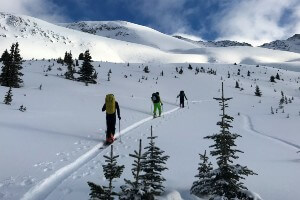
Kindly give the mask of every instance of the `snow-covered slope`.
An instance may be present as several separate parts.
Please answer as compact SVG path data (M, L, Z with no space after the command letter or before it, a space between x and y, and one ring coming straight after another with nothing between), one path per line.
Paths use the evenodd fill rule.
M10 47L11 43L19 41L20 45L20 48L25 59L38 58L56 58L64 55L64 51L72 51L74 55L78 55L88 49L90 50L94 60L98 60L116 62L151 62L155 61L160 62L186 62L191 60L195 62L206 62L205 56L199 55L180 55L160 50L160 49L149 46L98 36L62 27L31 17L19 15L15 15L4 13L0 13L0 53L5 49Z
M182 49L184 50L188 49L197 48L197 45L184 41L177 40L170 36L157 31L148 27L143 26L124 21L83 21L81 22L72 23L64 24L58 24L65 27L97 35L101 36L129 42L141 44L153 47L164 50Z
M56 25L31 17L4 13L0 13L0 52L10 48L11 44L15 42L19 42L23 58L28 59L56 58L64 56L65 51L72 51L74 57L88 49L90 50L93 60L126 63L124 62L144 63L148 62L169 63L181 63L186 62L193 63L206 63L210 62L225 63L260 63L296 61L300 60L300 54L289 52L276 51L264 48L251 47L247 46L231 46L239 44L229 42L213 43L218 46L230 46L228 47L204 47L166 35L152 29L127 22L82 22L71 25L75 30ZM81 29L88 30L84 33ZM104 34L100 37L98 34Z
M174 37L181 40L187 41L191 43L195 44L201 47L223 47L240 46L252 46L251 44L243 42L243 43L235 41L226 40L216 41L200 41L202 40L197 41L183 37L183 36L174 35L173 37Z
M224 83L226 97L233 97L226 111L234 117L233 132L244 136L237 140L237 148L245 152L239 155L238 163L246 165L259 175L246 177L245 184L250 190L258 193L264 200L296 200L300 195L298 184L300 179L299 166L300 155L295 152L300 151L299 120L300 95L299 90L300 72L288 71L275 68L280 66L267 66L220 64L192 64L193 70L188 70L188 63L167 64L149 63L128 64L101 62L93 62L99 75L99 84L86 86L82 83L67 80L60 76L68 68L51 60L49 61L25 61L23 71L24 88L13 89L13 101L11 106L0 104L0 200L7 200L59 200L80 200L89 198L89 188L86 181L92 181L98 184L108 185L102 173L103 155L108 155L110 148L102 148L106 129L105 114L100 111L107 93L114 93L121 109L121 132L117 129L118 140L114 144L114 152L119 155L118 162L127 166L120 179L113 183L116 190L120 192L120 185L124 184L124 178L132 179L131 169L133 160L129 155L137 149L139 139L143 139L143 148L147 145L151 124L157 137L157 145L171 157L167 162L168 171L164 172L166 192L162 200L200 200L190 195L189 190L197 173L199 154L208 149L213 142L202 137L219 132L216 122L220 120L218 103L212 98L220 96L221 79ZM153 120L152 116L150 96L154 91L159 91L163 102L165 115ZM293 103L284 104L284 114L281 108L273 116L270 112L272 106L276 112L281 94L280 90L289 98L294 98ZM178 109L176 98L180 90L184 90L189 101L185 109ZM206 73L195 74L195 67L203 68L206 72L212 69L217 71L217 76ZM259 84L263 97L254 96L254 86ZM271 75L276 75L277 72L282 79L273 84L269 80ZM9 88L0 86L0 96L2 99ZM176 72L175 67L183 67L184 73L180 75ZM150 73L143 73L144 65L149 65ZM21 104L27 108L26 112L18 111ZM244 90L234 88L236 80ZM110 81L107 81L107 71L112 70ZM210 161L216 166L215 160L210 156ZM163 69L164 76L159 75ZM252 74L247 76L248 69ZM232 75L227 79L228 72ZM38 90L41 83L42 89ZM290 63L284 63L287 67ZM240 69L240 75L236 74Z
M288 51L293 52L300 53L300 34L295 34L295 35L291 37L286 40L278 40L268 43L266 43L260 46L260 47L277 50Z

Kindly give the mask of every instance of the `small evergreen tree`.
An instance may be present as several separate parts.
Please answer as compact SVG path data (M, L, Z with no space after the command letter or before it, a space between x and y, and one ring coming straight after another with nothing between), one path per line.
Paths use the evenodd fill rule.
M12 95L12 90L11 86L6 94L5 98L4 99L4 104L9 105L11 105L13 93Z
M151 127L151 136L147 138L150 140L149 145L150 146L145 147L146 151L144 154L145 159L142 163L144 175L144 191L145 193L143 199L152 200L153 200L155 195L157 196L161 194L164 190L164 186L162 185L165 180L164 177L162 177L161 173L166 170L168 169L168 168L164 166L169 157L170 156L167 156L163 155L164 151L160 150L160 148L156 146L154 141L157 137L158 136L153 136L152 125Z
M283 105L285 101L284 94L282 90L281 92L281 98L279 102L279 109L283 109L284 106Z
M258 85L256 85L255 94L255 96L257 96L261 97L262 95L262 91L261 93L260 89Z
M19 111L24 112L28 109L24 106L22 104L19 108Z
M236 88L240 88L238 81L236 81L235 89Z
M81 67L78 72L80 76L78 79L78 81L95 84L97 83L96 79L97 75L93 66L91 63L92 61L92 56L91 58L90 54L88 49L86 52L85 50L83 62Z
M280 80L280 77L278 73L277 73L275 77L276 79Z
M89 193L91 199L96 200L114 200L114 196L118 196L119 194L113 191L114 187L112 184L113 180L120 177L124 169L124 165L118 166L116 159L120 156L116 155L116 157L113 153L113 145L111 145L111 149L110 156L105 156L107 155L102 156L107 160L104 161L108 164L102 166L103 168L104 174L106 179L108 180L109 184L108 186L100 186L94 183L90 182L87 183L90 187L91 192Z
M150 71L148 66L145 66L143 70L145 73L149 73Z
M251 75L249 70L247 73L247 76L250 76Z
M270 82L276 82L275 79L275 77L273 76L270 77Z
M179 74L183 74L183 69L182 66L178 72Z
M247 189L240 180L245 178L242 176L254 175L255 173L247 168L246 166L242 166L238 164L233 164L233 160L240 158L235 153L243 153L242 151L234 148L236 146L235 141L240 135L233 133L231 133L229 129L232 128L231 123L234 118L226 114L225 110L228 106L227 102L233 98L225 98L224 95L223 82L222 84L222 94L221 98L213 98L218 101L221 108L221 120L217 124L221 127L220 133L205 137L207 139L212 139L215 143L209 147L214 149L210 153L211 155L216 157L218 168L212 171L215 177L213 181L213 187L212 189L215 195L219 197L225 197L229 199L235 199L233 198L244 199L249 199L246 194L241 191L243 190L247 190Z
M199 163L198 172L199 173L195 176L198 180L194 182L191 188L190 192L196 196L200 197L200 198L205 196L213 194L213 190L212 192L213 187L213 183L212 170L213 170L212 165L210 162L208 164L208 158L206 155L206 149L204 153L205 154L199 154L201 163Z
M70 80L74 80L75 79L74 76L75 71L76 73L74 65L74 59L73 61L71 50L70 53L67 53L66 51L65 55L64 62L67 66L67 72L65 74L65 78Z
M189 64L188 69L191 70L194 68L190 65L192 64Z
M134 158L135 159L134 161L132 171L131 169L134 179L135 180L131 181L126 179L123 180L125 181L125 185L121 186L122 192L122 193L120 197L121 200L135 200L142 199L143 194L144 196L143 185L143 175L141 174L142 172L142 163L145 159L145 157L142 153L142 141L140 138L139 144L139 148L138 152L134 150L134 154L129 154L129 156Z

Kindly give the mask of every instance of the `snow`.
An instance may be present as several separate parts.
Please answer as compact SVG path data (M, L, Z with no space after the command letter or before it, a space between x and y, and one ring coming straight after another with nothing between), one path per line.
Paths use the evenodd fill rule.
M157 143L170 157L167 163L169 170L164 173L166 190L165 199L191 199L195 198L188 193L197 171L198 154L207 150L212 141L202 139L205 136L218 132L217 122L219 110L218 103L211 98L220 96L219 90L222 76L225 83L225 95L234 97L229 106L228 112L235 117L234 131L244 136L238 142L238 147L246 153L240 155L239 163L252 169L259 175L246 178L245 184L250 190L256 192L264 199L296 199L300 195L296 186L299 179L298 173L299 155L295 152L299 151L299 134L299 88L299 72L288 71L266 66L257 67L253 65L192 64L192 66L217 69L217 76L200 73L196 76L193 71L187 69L188 64L150 64L150 74L143 73L143 64L120 64L95 62L94 65L99 74L99 84L86 86L81 83L70 81L58 76L67 68L52 61L25 61L24 66L24 88L13 89L13 106L1 104L0 127L1 136L0 147L1 172L0 179L0 192L3 199L88 199L89 188L85 182L92 181L101 185L105 183L102 171L103 155L110 152L106 149L98 149L103 145L105 125L105 114L100 111L106 93L114 93L121 107L121 136L114 144L115 153L120 155L119 162L126 165L124 173L115 183L118 189L124 178L132 179L130 170L132 159L127 155L137 149L138 139L143 138L143 147L148 143L146 138L150 133L150 125L154 126L154 135L158 135ZM158 90L162 97L166 114L152 121L150 95ZM270 115L270 107L277 108L281 90L290 97L294 96L294 102L285 106L285 113ZM179 110L176 101L176 96L180 90L185 90L189 103L188 107ZM261 98L254 96L254 78L264 94ZM286 81L278 81L274 84L269 82L269 77L277 73ZM176 75L175 66L184 66L184 75ZM234 88L235 82L238 78L244 90L240 91ZM22 103L28 110L23 113L17 110ZM111 81L107 81L106 73L112 68ZM50 72L44 72L52 63L56 63ZM239 67L244 78L235 74ZM0 87L2 97L8 88ZM232 75L231 79L226 79L228 70ZM157 76L164 69L164 77ZM250 77L246 76L248 69L252 72ZM148 80L141 79L142 76L148 76ZM290 113L290 119L286 118L286 113ZM42 83L42 90L37 89ZM56 69L62 67L62 72ZM129 78L124 78L125 73ZM240 112L241 116L236 115Z
M124 179L132 179L131 166L133 159L128 155L138 148L139 139L143 140L143 147L147 146L152 124L157 145L171 158L167 161L168 171L164 172L166 192L159 199L192 200L200 199L190 194L190 189L197 173L199 158L198 154L206 151L213 142L202 137L219 132L219 127L215 125L219 118L220 109L213 97L220 97L221 82L224 81L225 97L234 97L229 103L228 113L235 118L232 132L242 135L237 141L237 147L246 153L239 155L238 164L245 165L259 175L246 177L245 185L257 199L288 200L299 199L300 193L298 186L300 176L299 172L300 155L296 153L300 148L299 122L300 118L300 81L299 54L252 47L242 47L181 49L169 51L164 51L145 45L106 38L60 27L29 17L21 16L32 23L36 22L40 27L59 32L61 36L70 38L74 45L79 41L91 41L89 45L104 53L93 60L110 60L111 62L94 61L93 65L99 74L98 84L86 86L79 82L67 80L62 77L67 67L57 63L53 60L27 60L23 65L24 87L13 90L13 101L11 107L0 103L0 199L6 200L29 199L44 199L49 200L70 199L75 200L88 199L89 189L86 181L91 181L97 184L107 184L102 172L103 156L109 154L109 148L102 148L105 137L105 113L100 112L107 93L114 93L121 109L120 133L117 123L117 139L114 144L114 152L119 155L118 162L125 165L124 173L114 184L119 192ZM27 34L27 38L18 38L21 48L21 55L27 58L41 58L46 55L50 57L64 56L64 51L70 47L61 41L45 47L44 36L33 42L33 36ZM152 93L159 91L164 104L162 117L152 119L152 105L150 99ZM277 109L282 90L288 98L294 97L293 103L284 104L285 114L280 110L273 115L269 112L271 107ZM189 101L184 109L179 109L176 97L180 90L184 90ZM194 67L217 70L217 75L202 73L195 75ZM0 41L0 52L9 47L14 39L7 37ZM253 96L256 84L261 88L262 97ZM281 79L274 83L269 81L271 75L280 74ZM8 88L0 86L0 95L3 99ZM181 76L175 71L176 67L183 67L184 72ZM143 73L144 66L149 66L150 74ZM25 113L17 109L23 104L27 109ZM107 72L111 69L111 80L107 82ZM244 90L234 88L236 80ZM79 49L74 48L73 55L78 53L86 47ZM18 33L11 29L6 34ZM189 62L194 69L187 70ZM212 163L216 166L215 160L209 156ZM236 75L239 68L242 75ZM163 69L164 77L159 75ZM133 61L127 67L127 61ZM249 69L251 76L246 76ZM231 78L226 78L229 71ZM206 63L210 60L217 63ZM52 70L46 71L50 65ZM234 61L241 64L233 65ZM42 90L38 89L42 83Z

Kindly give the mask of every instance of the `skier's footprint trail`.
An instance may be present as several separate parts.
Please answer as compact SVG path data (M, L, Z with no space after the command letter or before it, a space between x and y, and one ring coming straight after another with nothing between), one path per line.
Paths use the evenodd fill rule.
M250 117L247 115L242 115L244 120L244 127L243 127L246 131L254 133L264 137L275 141L280 142L286 145L287 145L292 148L298 150L300 150L300 145L295 144L290 142L283 139L268 135L260 132L254 129L254 127Z
M24 195L21 199L24 200L35 200L46 199L49 194L59 185L67 178L71 176L71 175L85 164L94 158L101 152L100 148L104 145L102 141L101 143L97 145L87 152L86 153L82 155L73 162L65 166L58 170L53 174L41 181L32 188L26 193ZM122 130L121 131L120 133L116 133L116 138L117 138L121 135L125 134L130 131L136 128L153 119L152 117L148 117L135 123L132 125ZM164 113L163 114L163 115L167 115L172 113L178 110L179 109L178 107Z

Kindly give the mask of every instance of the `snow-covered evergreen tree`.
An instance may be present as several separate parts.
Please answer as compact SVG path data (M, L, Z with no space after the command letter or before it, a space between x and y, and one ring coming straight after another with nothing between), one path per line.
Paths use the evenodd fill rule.
M118 155L114 155L113 152L113 145L111 145L111 149L110 156L105 156L107 155L102 156L107 160L104 161L108 164L102 166L103 168L105 178L108 180L109 184L108 186L101 186L91 182L87 182L90 187L91 192L89 193L91 199L96 200L112 200L116 199L113 197L119 196L119 194L113 191L114 187L112 184L114 179L119 178L120 178L121 175L124 169L124 165L117 165L117 161L115 160L120 156Z
M224 95L223 82L222 85L222 94L221 98L213 98L218 101L221 108L221 120L217 124L221 127L220 133L204 137L207 139L212 139L215 143L209 147L214 149L210 151L210 154L216 158L217 162L218 168L213 170L212 172L215 177L213 180L213 188L214 195L221 197L225 197L229 199L235 199L233 198L244 199L249 199L246 194L241 191L247 189L240 180L245 178L242 176L254 175L255 173L246 167L238 164L233 164L233 161L239 158L235 153L243 153L242 151L234 148L236 147L235 140L241 136L235 133L231 133L229 129L232 128L231 123L234 118L228 115L225 111L226 108L228 108L228 101L233 98L225 98Z
M262 93L258 85L256 85L255 92L255 96L257 96L261 97L262 95Z
M164 190L163 181L164 183L165 179L162 175L161 173L169 168L165 167L166 163L167 159L168 161L169 156L163 155L165 153L158 147L157 147L154 141L157 137L158 136L153 136L153 131L151 125L151 136L147 138L150 140L149 145L143 149L147 150L144 154L145 159L142 163L144 175L144 191L145 193L143 198L146 199L153 200L155 195L157 196L161 194Z
M96 78L97 80L97 74L92 64L91 65L92 59L92 58L89 52L89 50L88 50L84 52L83 62L81 68L79 70L80 78L79 76L78 81L95 84L97 83Z
M11 86L6 94L5 98L4 99L4 104L9 105L11 105L13 93L12 95L12 90Z
M139 144L139 148L138 152L134 150L134 154L129 154L129 156L134 158L135 159L133 164L132 172L134 179L133 181L125 179L124 178L125 184L126 185L121 186L122 192L121 196L120 197L121 200L141 200L144 194L143 180L142 169L142 161L145 160L145 156L142 153L142 141L140 138Z
M198 169L198 174L195 176L197 179L193 184L191 188L190 192L196 196L201 197L209 196L209 195L213 194L213 174L211 173L213 169L212 166L212 165L209 161L208 163L208 158L206 154L206 149L204 153L205 154L199 154L200 156L200 161Z

